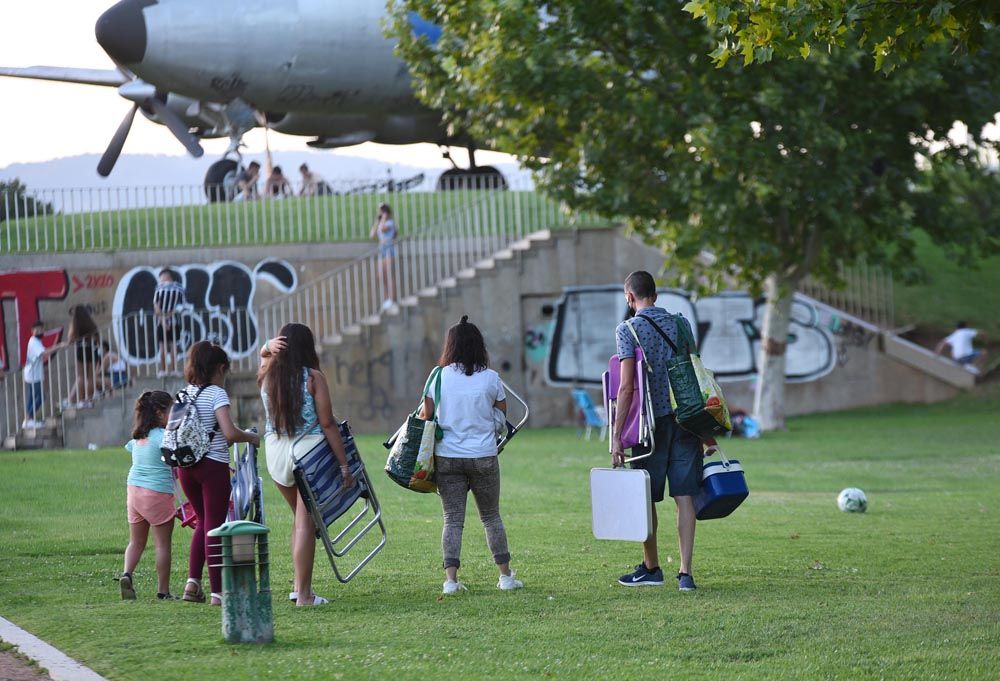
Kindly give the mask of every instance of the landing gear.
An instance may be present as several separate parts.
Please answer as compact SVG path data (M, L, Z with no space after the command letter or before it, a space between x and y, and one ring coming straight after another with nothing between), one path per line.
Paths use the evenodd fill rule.
M443 157L450 161L454 167L442 173L437 182L438 191L481 189L492 190L508 190L508 185L506 179L500 171L492 166L477 166L475 162L474 149L470 144L468 148L470 168L466 169L460 168L452 158L449 150L445 148L443 152Z
M204 187L207 199L211 203L227 202L233 199L235 192L236 179L239 172L239 163L235 160L228 158L224 158L210 165L206 173L204 181Z

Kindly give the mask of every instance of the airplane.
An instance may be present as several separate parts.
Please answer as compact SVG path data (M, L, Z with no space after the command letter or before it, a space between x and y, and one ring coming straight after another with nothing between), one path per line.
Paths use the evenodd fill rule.
M459 187L477 177L476 186L507 187L502 174L493 166L476 166L474 142L465 135L448 136L439 113L421 104L414 95L407 66L392 52L396 41L386 38L381 30L387 14L384 0L120 0L101 15L95 25L96 40L116 65L116 69L88 69L57 67L0 68L0 76L49 80L117 88L118 94L132 103L97 166L98 174L105 178L112 172L138 111L153 122L165 125L193 157L204 155L199 139L229 137L230 143L222 158L209 167L203 180L209 200L229 200L240 166L242 135L259 126L286 134L313 137L308 146L325 149L375 142L385 144L437 143L454 166L439 178L439 189ZM442 33L437 26L411 13L411 30L434 43ZM463 170L450 158L449 145L467 146L471 167Z

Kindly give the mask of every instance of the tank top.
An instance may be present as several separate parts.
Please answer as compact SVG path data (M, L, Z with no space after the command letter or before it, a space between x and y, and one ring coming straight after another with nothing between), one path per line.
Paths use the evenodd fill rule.
M304 367L301 387L303 394L303 401L295 437L302 435L302 429L308 426L313 426L304 434L321 434L322 430L319 425L313 396L308 390L309 369ZM262 384L261 391L261 396L266 415L265 434L273 433L282 436L287 434L276 431L271 419L269 402L267 393Z

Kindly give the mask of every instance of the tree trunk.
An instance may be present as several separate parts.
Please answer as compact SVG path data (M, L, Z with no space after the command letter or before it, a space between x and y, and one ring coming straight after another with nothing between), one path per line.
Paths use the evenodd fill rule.
M765 311L761 333L761 347L758 362L758 371L753 412L763 431L784 429L785 401L784 396L786 359L785 355L789 326L790 310L794 292L793 283L772 273L765 282Z

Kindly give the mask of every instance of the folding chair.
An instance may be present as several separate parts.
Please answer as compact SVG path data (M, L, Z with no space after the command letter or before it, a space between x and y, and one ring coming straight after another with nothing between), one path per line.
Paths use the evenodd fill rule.
M498 434L498 443L497 441L498 454L502 452L507 443L524 427L530 415L530 411L528 406L524 399L504 382L501 382L507 395L508 411L503 420L503 426ZM510 408L512 404L522 413L515 426L510 420L512 413Z
M336 577L342 583L348 583L386 544L386 531L379 503L347 422L343 421L339 426L351 473L355 480L355 485L349 488L344 485L339 464L325 438L297 460L294 470L296 484L316 526L317 536L321 539ZM378 544L371 550L344 575L335 560L344 557L366 534L377 527L381 534ZM330 536L329 527L352 508L360 500L364 501L360 510L334 537ZM359 524L361 528L348 536Z
M232 479L232 489L227 520L231 521L240 520L247 520L261 524L265 524L263 501L263 484L262 479L258 472L257 455L257 448L247 442L241 453L239 445L235 446L234 458L235 468Z
M600 429L599 439L603 440L607 430L607 421L604 414L595 406L587 390L580 388L576 388L571 391L575 404L582 414L584 418L585 428L584 436L586 440L591 440L592 428L596 427Z

